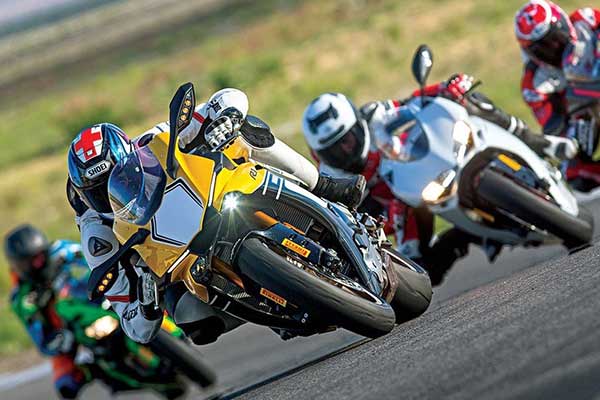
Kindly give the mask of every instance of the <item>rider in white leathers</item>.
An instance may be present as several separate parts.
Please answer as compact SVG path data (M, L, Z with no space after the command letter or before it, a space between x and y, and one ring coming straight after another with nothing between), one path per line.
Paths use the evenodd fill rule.
M397 248L402 254L419 262L429 271L433 284L440 283L445 273L457 259L465 255L470 242L477 240L464 232L453 229L444 232L432 246L433 218L426 210L412 209L395 197L377 171L382 158L402 159L408 157L405 132L414 124L414 114L420 110L420 91L416 91L406 100L391 100L368 103L357 109L345 95L337 93L325 93L313 100L306 108L303 120L304 136L321 171L334 175L342 176L348 173L361 173L367 180L368 193L359 210L387 216L386 233L395 234ZM468 111L500 126L520 138L542 157L570 159L578 152L576 144L572 139L534 134L522 120L505 112L494 105L482 93L471 93L474 82L473 78L464 74L455 74L448 81L434 84L425 88L423 94L430 97L443 96L464 105ZM491 255L496 249L489 249Z

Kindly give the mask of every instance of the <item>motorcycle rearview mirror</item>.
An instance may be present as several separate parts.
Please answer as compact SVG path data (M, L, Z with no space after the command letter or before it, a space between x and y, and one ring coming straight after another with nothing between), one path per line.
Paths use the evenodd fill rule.
M147 229L140 229L130 237L118 250L115 254L97 267L93 269L88 280L87 288L87 292L89 300L94 301L99 299L112 287L118 276L117 270L119 261L133 246L143 243L150 233Z
M169 107L169 115L170 131L169 144L167 156L166 169L169 176L175 180L175 174L178 166L174 156L178 136L191 122L195 106L195 93L193 84L189 82L182 85L178 88L171 101Z
M433 56L430 48L424 44L418 47L413 58L412 65L412 71L413 75L420 87L421 91L421 98L423 102L424 96L424 90L427 79L432 68L433 62Z

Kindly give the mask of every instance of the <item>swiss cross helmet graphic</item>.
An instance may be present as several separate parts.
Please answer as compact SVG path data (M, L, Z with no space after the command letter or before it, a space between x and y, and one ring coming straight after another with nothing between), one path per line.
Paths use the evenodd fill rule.
M111 213L107 190L107 184L110 173L115 165L133 150L133 145L125 133L118 126L108 123L103 123L88 127L79 132L70 145L68 160L69 177L73 185L87 206L101 213Z
M550 1L542 0L530 0L516 13L515 20L515 33L522 49L528 56L537 61L558 67L561 66L565 50L568 44L576 41L576 35L574 27L570 20L568 15L558 6Z

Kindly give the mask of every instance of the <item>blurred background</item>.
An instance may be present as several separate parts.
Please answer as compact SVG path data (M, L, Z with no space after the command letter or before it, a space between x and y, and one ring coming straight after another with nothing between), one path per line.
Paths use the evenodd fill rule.
M44 229L51 238L79 239L72 213L65 198L66 167L65 156L69 143L82 127L107 120L117 124L133 137L167 118L168 104L178 84L191 80L196 85L197 97L202 100L219 88L231 86L244 90L250 98L250 112L264 118L279 137L307 155L300 131L301 113L309 101L324 91L340 91L352 97L357 104L374 99L405 98L416 88L410 73L410 61L417 45L427 42L435 53L431 83L461 71L474 75L485 83L481 89L508 111L534 122L520 97L519 83L522 65L511 19L523 0L425 0L415 1L393 0L198 0L185 2L165 0L0 0L0 191L0 234L27 220ZM7 304L10 287L5 259L0 252L0 373L24 367L37 360L30 340ZM590 3L583 1L563 0L559 4L568 11Z

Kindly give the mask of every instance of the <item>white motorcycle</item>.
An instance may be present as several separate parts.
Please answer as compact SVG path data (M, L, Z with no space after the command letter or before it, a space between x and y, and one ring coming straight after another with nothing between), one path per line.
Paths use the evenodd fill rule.
M581 208L563 179L559 170L538 155L521 140L507 131L481 118L470 115L462 105L441 97L429 98L414 99L416 118L413 125L408 129L405 143L409 154L401 160L385 159L380 163L380 173L397 197L412 207L426 206L432 213L439 215L463 231L480 238L483 243L495 243L500 251L501 245L536 245L559 241L571 249L587 244L592 240L593 219L587 211ZM432 53L426 45L417 50L412 66L413 74L423 89L432 66Z

